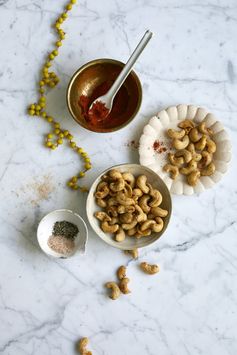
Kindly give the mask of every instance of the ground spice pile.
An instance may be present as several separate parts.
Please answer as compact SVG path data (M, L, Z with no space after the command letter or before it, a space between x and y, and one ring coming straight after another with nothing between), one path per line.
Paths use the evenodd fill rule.
M160 154L167 151L167 149L164 144L164 142L156 140L153 144L153 149L156 153Z
M74 224L70 222L66 221L58 221L54 223L52 235L49 237L48 242L48 246L53 250L58 253L66 256L67 255L73 252L73 251L75 247L75 239L79 231L78 227Z

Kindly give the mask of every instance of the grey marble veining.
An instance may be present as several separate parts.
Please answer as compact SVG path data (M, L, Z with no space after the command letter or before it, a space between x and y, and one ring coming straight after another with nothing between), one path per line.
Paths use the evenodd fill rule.
M148 277L139 272L137 261L131 261L119 251L107 246L90 230L87 255L66 260L53 260L41 253L36 240L36 227L43 215L55 208L68 208L76 210L84 217L86 196L69 191L65 186L65 181L80 169L80 162L70 149L61 147L53 153L43 147L43 138L49 128L48 124L38 119L27 117L25 110L27 105L35 99L36 83L39 79L39 69L46 53L56 38L51 26L65 5L65 1L35 0L0 0L0 35L1 39L0 100L1 111L0 170L1 197L0 232L0 353L4 355L48 355L75 354L74 342L82 336L89 336L92 354L105 355L237 355L237 246L236 231L237 189L236 185L237 167L236 161L237 101L237 0L204 0L198 1L178 0L118 0L78 1L64 27L68 37L55 62L55 68L61 79L60 86L48 94L50 111L67 128L71 130L80 144L90 153L94 167L86 180L88 184L104 169L114 164L126 162L138 162L138 152L127 144L133 139L137 140L150 117L164 107L180 103L191 103L206 107L222 121L230 135L233 145L233 158L229 171L217 186L199 196L173 198L173 216L168 230L158 243L141 251L140 259L159 263L161 271L156 277ZM72 73L85 62L99 57L110 57L125 61L147 27L156 34L134 68L143 83L143 103L138 116L127 128L114 134L96 135L79 128L68 114L65 103L66 86ZM132 294L114 302L109 300L103 287L106 281L113 279L116 268L122 264L128 265ZM43 185L49 192L42 198L38 188Z

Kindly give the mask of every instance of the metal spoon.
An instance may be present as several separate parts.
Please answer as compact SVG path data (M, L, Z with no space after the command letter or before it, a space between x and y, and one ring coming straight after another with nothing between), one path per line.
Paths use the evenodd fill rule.
M147 30L132 54L124 67L111 87L106 94L101 96L94 100L90 106L89 111L91 110L94 104L98 101L99 101L105 106L108 111L107 113L106 111L106 116L102 118L104 118L108 115L111 110L113 105L113 101L115 96L122 85L131 71L133 66L142 52L145 48L151 38L153 34L150 30Z

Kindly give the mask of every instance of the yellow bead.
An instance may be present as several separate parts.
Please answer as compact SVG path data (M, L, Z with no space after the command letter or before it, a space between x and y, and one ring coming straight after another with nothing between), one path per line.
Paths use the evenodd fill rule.
M60 129L55 129L54 132L57 136L60 132Z
M29 115L34 116L35 114L35 110L30 110L28 111Z
M52 66L52 64L49 60L48 62L46 62L45 66L48 68Z
M45 102L41 102L40 104L41 108L44 108L46 106Z
M40 86L44 86L45 84L45 83L42 79L39 83Z
M45 143L46 147L47 147L51 148L53 144L51 144L53 143L48 141Z
M53 134L48 134L47 137L48 139L52 139L53 138Z
M74 186L74 183L71 181L70 181L66 184L70 187Z
M78 177L77 176L73 176L71 179L72 182L75 183L78 181Z
M55 87L55 84L52 80L49 84L49 85L51 88Z
M76 143L71 141L70 144L71 147L74 148L76 147Z
M48 78L47 79L46 77L45 82L47 85L50 81L50 79Z
M35 110L35 104L31 104L29 107L30 109Z
M52 150L55 150L57 147L54 143L51 147Z
M63 140L62 139L58 139L57 142L59 145L63 144Z
M45 92L46 91L42 88L39 89L40 94L44 94Z
M60 29L60 23L56 22L55 25L55 27L56 29Z
M60 133L59 136L60 138L64 138L64 134L62 133Z
M49 55L49 59L52 60L54 59L54 55L52 53Z
M57 21L58 21L58 23L62 24L64 20L62 17L59 17Z
M63 40L65 39L65 34L61 34L63 35L60 35L60 39Z
M86 152L82 152L81 155L82 157L87 158L88 156Z
M48 122L53 122L53 118L50 116L48 116L47 119Z
M85 169L89 170L90 168L91 170L91 164L87 163L85 165Z
M78 185L74 185L72 186L73 190L78 190L79 188L79 186Z
M50 78L56 78L56 74L54 72L50 72L50 74L49 72Z
M41 106L40 105L36 105L36 109L37 111L41 110Z
M57 47L61 47L62 46L62 42L61 41L57 41L56 44Z
M57 56L58 55L58 51L57 50L53 50L53 52L52 52L54 56Z
M77 150L78 153L80 154L84 152L82 148L79 147Z
M65 19L69 16L65 13L63 13L62 16L63 19Z
M43 118L46 118L47 116L46 112L42 112L41 115Z
M72 138L74 137L70 134L68 134L67 138L70 140L74 139Z
M80 177L84 177L85 175L85 174L82 170L79 174Z
M70 11L72 8L72 6L73 5L69 4L66 6L66 10Z
M60 124L56 122L55 122L54 126L56 130L57 129L60 128Z
M67 137L69 135L69 131L67 130L64 131L64 136Z
M77 0L71 0L71 4L76 4Z
M42 96L39 101L42 102L46 102L46 97L44 96Z
M90 163L90 158L87 158L83 160L86 161L84 162Z
M35 111L35 115L38 116L40 115L40 111Z
M43 73L48 73L48 68L47 67L43 67Z

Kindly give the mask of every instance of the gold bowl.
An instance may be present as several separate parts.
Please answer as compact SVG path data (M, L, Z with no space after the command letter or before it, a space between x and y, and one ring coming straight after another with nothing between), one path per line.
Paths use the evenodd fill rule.
M96 125L90 124L84 117L81 108L79 104L79 100L82 95L90 98L96 88L100 87L108 81L113 82L121 71L125 64L119 61L111 59L96 59L84 65L74 73L69 83L67 91L67 103L69 111L75 121L88 130L96 132L113 132L126 126L136 115L140 107L142 98L142 89L140 81L134 71L131 72L120 89L124 93L120 97L123 101L123 105L117 105L116 117L107 119L104 124ZM114 104L115 106L116 97L114 98Z

